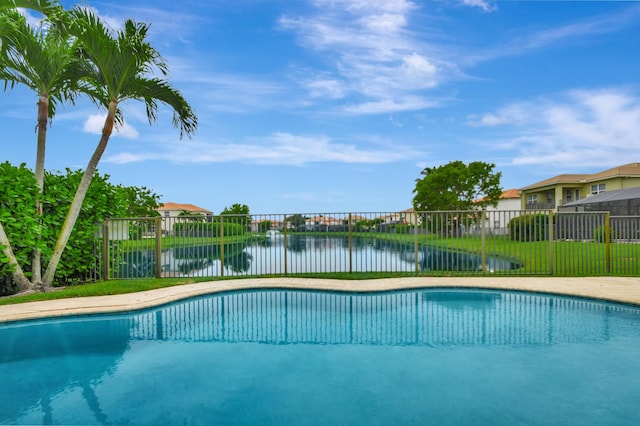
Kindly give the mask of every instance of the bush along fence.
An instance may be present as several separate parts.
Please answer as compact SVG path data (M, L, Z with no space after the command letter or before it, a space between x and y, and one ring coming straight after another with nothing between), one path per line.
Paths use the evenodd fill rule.
M386 272L418 276L440 275L545 275L568 276L611 275L640 275L640 216L611 217L607 212L556 213L551 211L491 211L386 212L200 216L110 219L99 225L96 243L96 278L101 279L121 279L147 277L228 276L262 276L329 273Z

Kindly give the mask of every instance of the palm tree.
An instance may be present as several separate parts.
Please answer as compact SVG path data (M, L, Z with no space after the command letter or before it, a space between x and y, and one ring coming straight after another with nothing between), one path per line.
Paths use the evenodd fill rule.
M6 2L0 9L0 21L2 48L0 55L0 79L5 81L5 90L20 84L32 89L38 95L37 126L37 141L36 160L34 173L40 194L43 192L44 184L47 127L55 114L57 104L65 102L73 103L81 87L75 85L83 72L83 64L77 54L77 40L72 39L61 26L54 25L38 28L31 27L23 16L15 8L7 7ZM29 7L41 12L59 16L62 9L54 2L43 0L18 0L8 3L16 6ZM37 245L34 249L32 257L32 286L41 285L41 252L39 236L36 236ZM28 281L20 269L17 282L20 289L25 291ZM42 216L42 204L37 200L37 214ZM8 239L3 245L9 248ZM3 229L0 236L5 235Z
M180 130L180 138L186 135L191 136L197 128L197 117L180 92L173 88L163 78L153 77L153 72L159 72L162 77L166 77L168 68L164 59L146 40L149 25L126 20L124 28L113 34L91 10L76 7L70 12L71 22L70 30L81 43L83 56L94 69L83 80L83 90L91 93L91 99L100 106L106 108L107 112L100 140L86 168L67 215L43 278L44 285L48 285L52 283L59 261L80 211L85 196L97 166L107 146L114 127L124 122L120 104L129 99L144 101L146 107L147 117L151 125L157 118L159 102L172 108L174 112L173 123Z

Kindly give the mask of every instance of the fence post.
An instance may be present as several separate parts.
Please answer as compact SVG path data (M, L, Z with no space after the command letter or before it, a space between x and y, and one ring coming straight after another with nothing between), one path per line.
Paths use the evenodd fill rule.
M287 249L288 245L287 230L288 226L287 225L287 217L285 213L283 220L283 228L284 234L283 241L283 245L284 267L284 275L286 276L288 273L288 264Z
M220 247L220 272L221 276L224 276L224 251L225 253L224 246L224 223L223 216L221 215L219 216L220 220L220 233L219 231L220 239L220 243L219 241Z
M350 212L348 215L348 239L349 261L349 273L353 273L352 266L352 257L353 251L352 253L353 248L352 233L352 215Z
M103 222L102 229L103 244L102 251L103 280L108 281L109 279L109 230L108 219Z
M484 215L486 214L484 210L482 210L480 219L481 221L481 247L482 267L482 271L483 275L486 275L487 267L486 241L486 229L485 224L487 217Z
M414 243L414 253L415 269L415 273L417 277L419 274L419 255L418 232L418 213L414 211L413 217Z
M604 233L605 239L605 251L606 273L610 275L611 269L611 233L610 216L610 212L606 212L605 215Z
M548 229L549 247L550 275L554 275L554 237L555 239L554 232L554 211L550 209L548 217Z
M155 223L155 260L156 258L155 267L155 277L160 279L162 272L162 267L161 263L162 257L162 217L157 217L154 219Z

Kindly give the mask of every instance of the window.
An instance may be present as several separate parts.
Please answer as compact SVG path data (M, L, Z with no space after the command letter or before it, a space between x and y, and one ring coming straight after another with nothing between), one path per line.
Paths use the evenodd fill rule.
M572 201L572 199L573 191L571 189L567 189L566 191L565 189L565 201L568 203Z
M164 215L166 218L170 217L170 213L169 211L165 211L164 214Z
M594 195L605 191L606 187L606 185L604 184L594 184L596 185L591 185L591 194Z
M530 204L536 204L537 202L537 194L531 194L533 195L528 195L527 199L527 203Z

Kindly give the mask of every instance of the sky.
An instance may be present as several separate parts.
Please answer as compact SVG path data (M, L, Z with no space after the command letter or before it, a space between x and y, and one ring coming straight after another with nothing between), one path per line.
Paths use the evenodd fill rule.
M165 202L190 203L218 213L235 203L248 205L252 214L293 213L394 212L412 207L413 189L424 168L441 166L453 161L494 163L504 189L520 188L562 173L592 173L640 160L640 1L366 0L158 0L98 1L86 0L78 3L91 8L116 31L129 18L150 24L149 41L166 59L169 66L168 82L182 93L198 115L199 127L194 137L180 139L178 130L172 127L172 111L162 107L157 121L149 126L143 104L132 100L121 104L126 124L113 135L97 170L115 184L150 188ZM50 172L84 168L97 144L105 113L84 99L59 109L48 132L46 167ZM0 162L35 165L37 96L24 87L0 92ZM61 1L68 8L79 2Z

